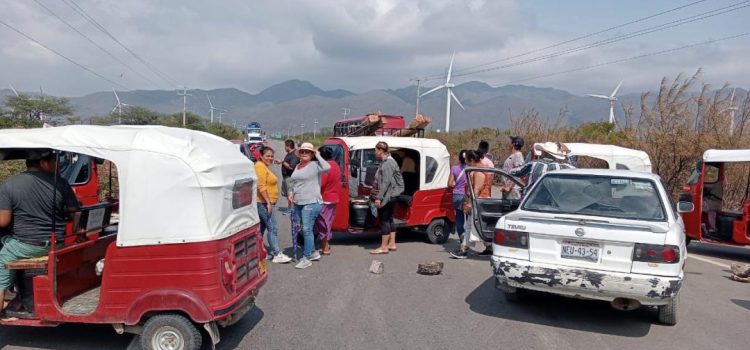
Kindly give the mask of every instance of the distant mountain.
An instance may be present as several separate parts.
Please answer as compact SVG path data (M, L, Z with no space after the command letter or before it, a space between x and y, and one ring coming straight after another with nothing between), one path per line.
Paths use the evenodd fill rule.
M210 96L215 107L228 110L222 121L232 123L235 119L239 126L257 120L269 131L285 131L297 128L309 131L316 126L320 128L331 127L335 121L342 118L342 108L349 108L349 116L358 116L373 112L402 115L408 118L415 114L417 90L414 85L396 89L374 90L358 94L343 90L324 90L307 81L291 80L269 87L255 95L233 88L206 90L197 89L188 91L187 110L208 117L209 107L206 95ZM566 121L570 124L608 120L608 101L575 95L555 88L518 85L493 87L483 82L473 81L457 85L453 90L467 110L463 110L453 103L451 130L461 130L479 127L505 128L509 126L511 115L517 115L525 110L535 110L543 117L556 118L562 110L566 111ZM182 110L182 99L175 91L152 90L117 91L122 103L141 106L164 113L176 113ZM116 103L114 95L110 90L69 99L77 115L86 118L93 116L109 114ZM420 113L433 117L432 129L444 129L446 91L440 90L420 99ZM639 106L640 94L619 95L616 117L622 117L623 106ZM0 102L13 93L10 89L1 89ZM428 85L421 88L421 94L433 87ZM738 89L738 96L745 96L746 90Z

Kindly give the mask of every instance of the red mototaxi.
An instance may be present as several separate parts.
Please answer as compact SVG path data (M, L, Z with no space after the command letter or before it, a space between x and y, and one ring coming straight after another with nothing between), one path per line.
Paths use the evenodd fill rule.
M234 324L253 307L258 291L267 279L266 264L256 205L256 176L251 162L236 150L236 145L210 134L190 130L155 126L127 127L85 126L80 125L44 129L0 130L0 155L2 160L23 158L25 149L44 148L111 161L117 167L119 186L119 219L110 216L113 208L109 202L81 208L79 225L67 234L85 238L56 248L55 235L51 235L52 248L47 257L11 262L5 266L24 274L19 287L27 284L32 295L25 317L0 322L2 326L54 326L64 323L111 324L118 333L128 332L141 334L141 344L145 349L181 343L185 349L200 348L200 329L205 329L214 345L220 340L218 327Z
M400 167L405 187L404 193L397 197L394 215L395 225L402 229L412 229L424 231L432 243L441 244L445 242L452 231L455 221L455 212L452 205L452 190L447 186L450 169L450 156L446 148L439 140L426 138L383 136L362 136L358 137L335 137L325 140L325 146L331 149L335 160L341 169L341 182L340 199L333 224L333 231L354 233L379 232L379 223L369 213L369 198L375 173L380 165L374 155L375 145L382 140L392 149L391 154Z

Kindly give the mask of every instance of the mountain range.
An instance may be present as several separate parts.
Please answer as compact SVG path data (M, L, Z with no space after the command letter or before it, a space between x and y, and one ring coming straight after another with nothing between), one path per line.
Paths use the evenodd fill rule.
M409 86L397 89L373 90L358 94L341 89L326 91L306 81L291 80L269 87L257 94L251 94L234 88L224 88L209 90L188 90L187 110L209 118L208 94L215 107L229 110L223 117L223 122L231 124L236 120L238 126L257 120L268 132L283 132L293 128L311 131L317 120L317 128L330 127L341 118L343 109L347 107L349 116L357 116L379 111L385 114L413 116L416 108L416 86ZM453 103L451 130L462 130L480 127L504 128L509 126L511 114L516 115L525 110L535 110L545 117L556 118L562 109L567 109L567 122L574 125L584 122L607 120L609 111L607 101L586 96L578 96L562 90L521 85L510 85L494 87L482 82L472 81L455 86L454 92L467 110L462 110ZM182 111L182 99L175 91L157 90L135 90L131 91L117 91L121 101L126 104L140 106L163 113L174 113ZM114 94L108 91L68 98L76 114L84 119L109 114L116 103ZM445 101L445 91L439 91L420 99L420 113L433 118L432 129L444 129ZM622 106L639 106L641 94L625 94L620 96L615 113L617 117L622 118ZM0 103L13 92L8 89L0 90ZM427 91L429 85L421 90Z

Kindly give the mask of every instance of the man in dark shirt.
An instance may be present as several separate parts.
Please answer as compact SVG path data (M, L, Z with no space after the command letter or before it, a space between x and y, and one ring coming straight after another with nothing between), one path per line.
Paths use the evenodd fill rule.
M282 163L281 167L283 182L282 181L281 195L288 199L289 195L289 190L293 188L293 182L291 179L292 174L300 161L296 153L295 144L293 140L285 140L285 150L287 153ZM288 200L289 205L287 211L291 210L291 201Z
M28 151L26 163L27 170L6 180L0 187L0 228L9 228L9 234L2 237L2 249L0 249L0 300L4 301L5 291L14 284L14 274L5 267L6 263L14 260L44 256L50 251L50 237L54 224L58 242L62 242L68 217L80 208L74 192L65 179L58 177L55 182L55 173L57 169L56 155L50 149Z

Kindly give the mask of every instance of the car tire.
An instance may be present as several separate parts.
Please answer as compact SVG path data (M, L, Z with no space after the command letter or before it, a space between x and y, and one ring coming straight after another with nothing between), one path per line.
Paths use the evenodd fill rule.
M673 326L677 324L677 316L678 302L679 298L677 296L671 300L665 305L658 306L658 321L663 324Z
M151 350L155 350L169 348L174 348L188 350L199 350L202 345L202 335L196 326L184 316L177 314L160 314L150 318L145 322L140 339L142 349Z
M429 240L433 244L441 244L446 243L448 239L451 232L451 228L449 223L444 219L433 219L426 229L426 234Z

